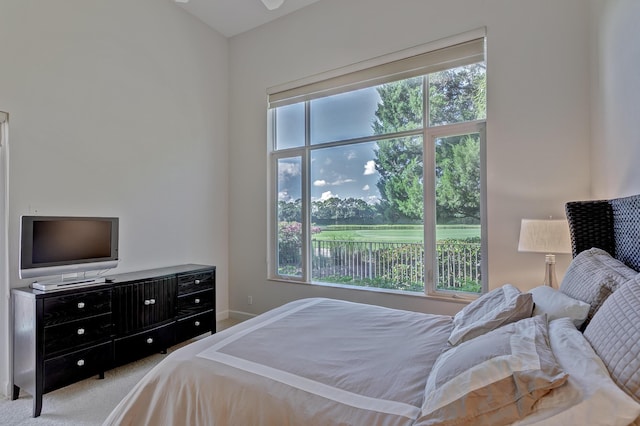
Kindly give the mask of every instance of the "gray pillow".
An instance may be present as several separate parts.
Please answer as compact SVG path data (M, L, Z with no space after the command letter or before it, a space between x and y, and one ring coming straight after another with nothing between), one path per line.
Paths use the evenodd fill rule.
M596 312L604 302L621 284L633 278L639 273L609 255L606 251L596 248L591 248L580 253L573 259L564 277L559 290L568 296L589 304L590 308L586 319L583 328L590 322Z
M617 385L640 403L640 277L636 278L622 285L603 304L584 331L584 336L589 342L596 353L602 360Z
M568 375L561 370L550 347L546 316L536 316L509 324L452 348L440 355L434 364L427 380L421 416L415 424L421 426L475 424L489 425L510 424L532 412L537 401L543 397L551 390L560 386L566 382Z
M454 327L449 338L449 344L455 345L483 334L506 324L531 316L533 309L533 298L531 294L522 292L511 284L506 284L501 287L493 290L483 295L466 306L454 316L453 321Z

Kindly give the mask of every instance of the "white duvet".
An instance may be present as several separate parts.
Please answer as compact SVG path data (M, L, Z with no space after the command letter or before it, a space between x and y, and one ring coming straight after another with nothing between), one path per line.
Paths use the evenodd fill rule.
M452 329L452 317L417 313L328 299L317 298L292 302L221 332L195 342L170 354L141 380L110 414L103 425L239 425L243 426L332 425L412 425L420 415L427 379L435 360L448 346L447 340ZM532 414L520 421L517 425L626 425L640 414L640 406L613 383L601 361L569 319L563 318L550 322L549 333L551 347L562 369L569 374L568 382L541 399Z
M451 317L423 314L327 299L305 299L290 303L239 325L196 342L173 353L151 370L122 401L105 421L105 425L351 425L411 425L419 415L424 393L424 385L434 362L446 345L452 326Z

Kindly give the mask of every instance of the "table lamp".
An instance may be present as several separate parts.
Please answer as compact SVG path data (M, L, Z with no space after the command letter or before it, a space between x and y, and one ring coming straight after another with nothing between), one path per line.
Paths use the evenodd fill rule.
M529 252L546 253L545 260L545 273L544 284L551 287L558 288L557 278L555 270L555 254L566 254L571 253L571 244L568 223L566 219L557 220L555 219L539 220L531 219L522 219L520 233L518 249L519 252Z

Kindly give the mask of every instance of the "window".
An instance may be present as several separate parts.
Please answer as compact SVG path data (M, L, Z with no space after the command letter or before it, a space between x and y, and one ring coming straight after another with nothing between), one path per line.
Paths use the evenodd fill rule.
M433 294L476 294L482 292L484 207L485 84L484 38L480 37L404 58L341 74L284 90L275 90L269 94L271 201L270 277L319 284L325 283Z

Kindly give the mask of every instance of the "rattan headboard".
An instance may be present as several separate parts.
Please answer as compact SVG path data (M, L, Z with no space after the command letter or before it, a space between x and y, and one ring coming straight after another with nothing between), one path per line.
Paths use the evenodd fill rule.
M573 257L585 250L595 247L602 249L635 270L640 271L640 194L628 197L593 201L576 201L566 203L566 213L571 235Z

